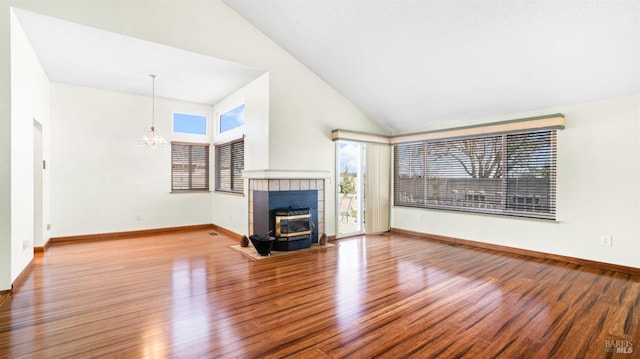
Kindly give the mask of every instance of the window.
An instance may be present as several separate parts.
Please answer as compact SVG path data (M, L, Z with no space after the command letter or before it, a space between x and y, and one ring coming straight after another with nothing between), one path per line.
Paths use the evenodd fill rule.
M198 115L179 113L173 113L173 133L180 133L200 135L207 135L207 120L206 116L202 115Z
M412 207L447 209L551 219L555 219L556 175L556 130L545 130L519 133L413 143L394 145L394 205Z
M203 144L171 142L172 156L172 191L209 190L209 144Z
M242 176L244 168L244 138L230 142L215 146L215 173L216 177L215 182L215 190L220 191L238 193L242 194L244 189L244 182Z
M244 125L245 113L245 106L246 105L242 104L234 108L219 115L219 133L223 133L234 129L240 127Z

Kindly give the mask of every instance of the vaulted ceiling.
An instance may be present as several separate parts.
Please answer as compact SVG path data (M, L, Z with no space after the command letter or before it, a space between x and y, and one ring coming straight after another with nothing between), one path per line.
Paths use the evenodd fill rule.
M17 18L32 46L50 81L135 94L150 96L152 91L152 80L148 75L153 74L157 75L155 92L158 97L205 104L215 104L266 71L223 60L106 31L19 9L14 9Z
M243 17L313 71L390 132L396 132L463 125L471 120L599 99L640 93L640 0L294 0L222 0ZM157 73L156 93L159 97L213 104L265 71L16 9L17 16L51 81L150 95L150 73Z
M358 106L383 127L394 132L459 124L472 119L533 110L560 105L640 93L640 1L632 0L361 0L223 0L233 9Z

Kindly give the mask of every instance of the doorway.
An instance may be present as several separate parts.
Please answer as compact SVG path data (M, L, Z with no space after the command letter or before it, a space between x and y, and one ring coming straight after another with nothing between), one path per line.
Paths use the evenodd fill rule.
M44 228L43 221L43 142L42 125L35 119L33 119L33 173L34 177L33 182L33 194L34 192L33 202L33 231L34 235L33 242L34 247L43 246L43 239Z
M365 144L346 141L337 141L337 161L337 178L336 182L337 186L337 198L336 202L337 206L337 236L342 237L364 233L365 214L364 213L364 187L365 165Z

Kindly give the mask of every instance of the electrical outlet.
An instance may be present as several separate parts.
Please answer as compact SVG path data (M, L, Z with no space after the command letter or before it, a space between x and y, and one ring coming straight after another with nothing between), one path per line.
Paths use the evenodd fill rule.
M27 241L23 241L23 250L25 250L30 247L30 243Z
M612 246L612 236L610 235L601 235L600 238L600 245L603 246Z
M46 226L46 230L51 230L51 224L47 224Z
M420 222L422 221L422 215L417 215L417 221Z
M141 213L136 213L136 221L140 221L142 220L142 216Z

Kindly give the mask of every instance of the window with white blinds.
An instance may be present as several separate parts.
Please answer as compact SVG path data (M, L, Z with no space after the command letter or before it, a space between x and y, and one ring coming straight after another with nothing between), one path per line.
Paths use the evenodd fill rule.
M242 194L244 191L244 182L242 175L244 168L244 138L215 146L215 177L215 190L218 191L238 193Z
M556 179L556 130L543 130L508 134L400 144L394 146L394 206L400 206L445 209L522 216L549 219L555 219Z
M172 191L180 191L209 190L209 144L203 144L189 143L171 142L172 156Z

